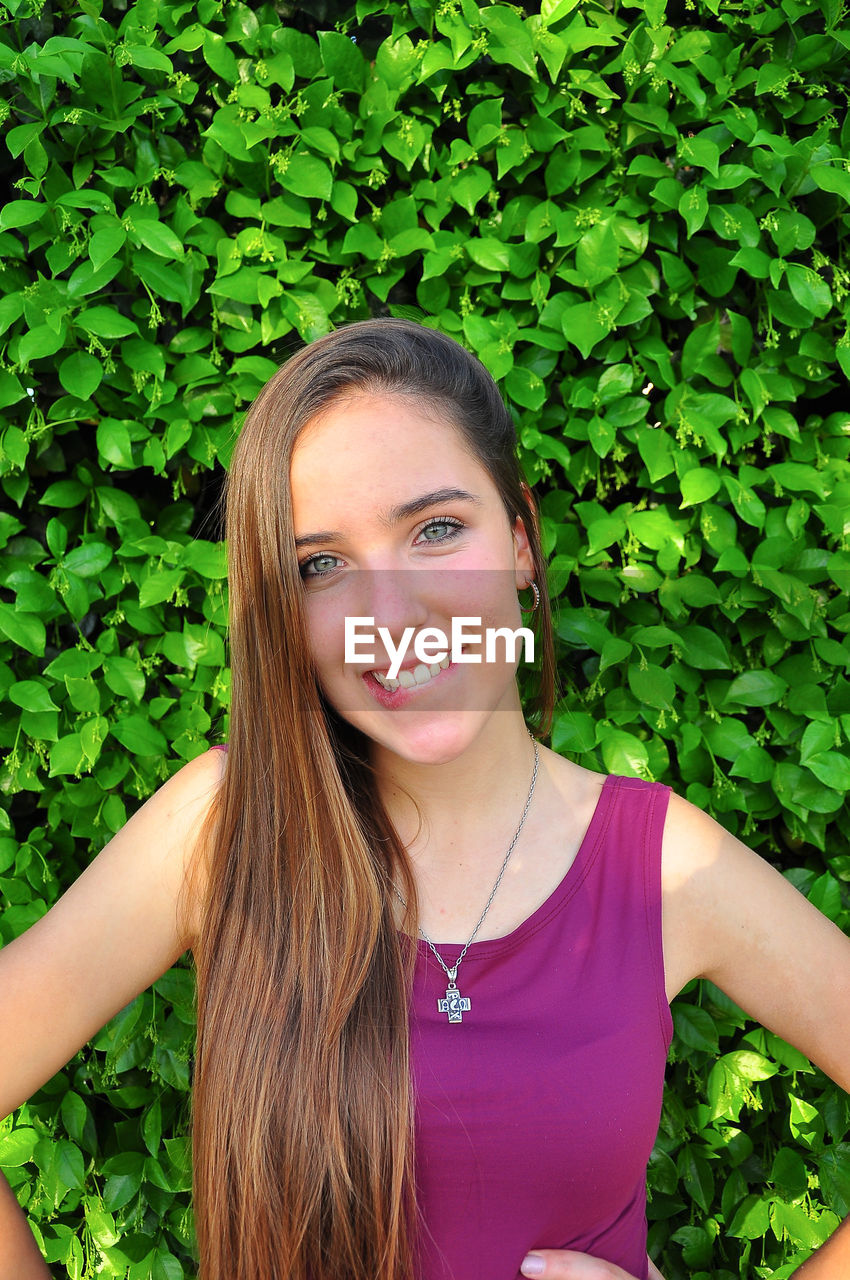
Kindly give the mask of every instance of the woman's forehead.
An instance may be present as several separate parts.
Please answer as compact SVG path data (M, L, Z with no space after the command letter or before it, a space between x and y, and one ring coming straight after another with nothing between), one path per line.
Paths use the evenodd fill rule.
M358 395L338 400L304 429L292 453L290 479L296 524L314 524L324 512L366 507L372 510L389 509L428 492L455 489L484 497L495 489L485 467L471 451L459 428L434 416L409 397Z
M302 477L313 481L319 472L329 484L359 471L365 472L379 460L394 461L396 474L403 460L406 466L424 467L439 460L435 455L437 451L447 464L483 469L459 427L412 397L360 393L337 398L319 415L306 424L294 445L290 470L293 489Z
M461 435L449 405L411 393L396 391L374 391L358 388L349 388L336 395L303 426L295 442L293 454L319 432L339 434L348 430L355 433L374 423L387 432L392 431L394 425L411 422L428 423L451 428L461 439Z

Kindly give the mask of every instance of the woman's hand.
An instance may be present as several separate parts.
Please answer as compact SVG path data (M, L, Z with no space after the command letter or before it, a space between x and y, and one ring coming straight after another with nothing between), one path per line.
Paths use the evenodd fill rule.
M634 1276L614 1264L587 1254L570 1250L535 1250L522 1261L521 1274L526 1277L534 1277L543 1280L637 1280ZM648 1280L663 1280L661 1274L648 1257Z

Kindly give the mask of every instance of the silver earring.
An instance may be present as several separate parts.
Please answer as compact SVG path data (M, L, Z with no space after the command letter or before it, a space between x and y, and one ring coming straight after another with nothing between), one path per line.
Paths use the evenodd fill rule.
M540 598L540 591L535 581L533 580L525 584L526 588L530 588L534 595L534 604L528 609L521 607L523 612L535 612L539 606Z

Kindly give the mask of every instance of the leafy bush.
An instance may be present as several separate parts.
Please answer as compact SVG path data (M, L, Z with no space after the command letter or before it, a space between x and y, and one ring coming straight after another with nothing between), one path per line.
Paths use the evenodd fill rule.
M829 916L847 929L850 698L848 330L848 18L838 0L690 1L542 0L539 13L463 0L361 0L353 7L144 0L131 4L6 1L0 43L8 165L17 190L0 214L0 480L9 505L0 514L0 785L7 800L0 836L1 940L26 929L165 776L226 733L225 581L214 503L241 411L294 347L345 321L388 312L420 317L467 342L500 381L519 425L522 465L540 495L565 680L551 744L590 768L664 779L768 857ZM669 1086L650 1178L650 1246L669 1277L783 1276L850 1208L847 1098L778 1038L751 1026L721 992L695 983L676 1003ZM193 1027L191 972L183 962L125 1009L0 1133L0 1160L43 1239L46 1255L73 1276L177 1277L193 1273L185 1131Z

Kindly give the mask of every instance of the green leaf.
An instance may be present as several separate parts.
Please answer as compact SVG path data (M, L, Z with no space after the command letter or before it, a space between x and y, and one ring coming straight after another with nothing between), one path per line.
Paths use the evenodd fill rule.
M649 758L645 743L625 730L601 728L599 732L599 738L604 763L607 771L616 775L646 777L648 772Z
M595 414L588 424L588 438L592 447L599 457L606 457L616 441L616 432L602 416Z
M736 756L729 770L730 776L743 778L753 783L768 782L773 778L775 763L770 754L763 748L757 744L753 743Z
M836 165L818 164L811 167L808 174L821 190L840 195L844 201L850 203L850 174L847 170Z
M794 1244L805 1249L815 1249L822 1245L835 1229L837 1222L833 1215L825 1214L819 1219L815 1219L805 1206L789 1204L782 1201L774 1201L771 1206L771 1228L779 1240L785 1233Z
M113 556L112 548L104 542L99 540L92 540L75 548L64 558L63 567L68 571L73 573L82 578L89 578L98 576L112 560Z
M681 1149L677 1163L677 1167L685 1187L691 1197L703 1212L709 1212L714 1193L714 1180L710 1165L705 1157L696 1147L695 1143L690 1143Z
M207 64L216 75L227 84L234 84L238 79L238 66L236 58L224 38L220 35L210 31L205 31L203 38L203 55Z
M832 297L828 284L811 268L795 263L789 263L786 267L787 280L793 297L806 311L817 317L825 317L832 308Z
M139 590L139 603L142 608L147 608L155 604L171 599L182 582L184 575L184 569L154 569L151 573L142 583Z
M146 677L135 661L123 656L115 655L104 658L103 666L104 678L108 687L119 696L128 697L138 705L146 689Z
M685 222L687 230L689 236L693 236L703 225L708 214L708 199L705 190L697 184L687 188L683 191L678 203L678 210Z
M496 63L507 63L530 77L533 81L537 80L534 45L528 24L513 10L502 4L498 3L480 10L480 18L489 30L488 52Z
M788 689L788 683L774 672L763 669L747 671L736 677L726 691L725 703L736 703L746 706L772 706L784 696Z
M103 1195L103 1204L107 1210L112 1211L122 1208L130 1202L140 1189L144 1170L144 1156L138 1152L125 1152L105 1160L101 1170L106 1177Z
M12 128L6 133L6 145L13 158L17 158L25 149L33 139L38 138L44 127L44 123L38 119Z
M478 239L470 239L465 246L472 261L485 269L499 271L507 271L510 267L510 261L509 246L501 241L491 237L485 237Z
M610 221L606 220L597 223L583 235L576 249L576 268L585 288L591 289L616 273L618 264L618 244Z
M813 755L806 760L806 767L825 785L843 793L850 791L850 759L836 751L827 751Z
M683 1043L691 1048L717 1054L718 1050L718 1033L716 1024L710 1014L703 1008L677 1001L672 1006L673 1021L676 1034Z
M287 167L280 180L286 189L301 197L319 199L325 201L330 199L333 186L333 179L331 171L325 161L307 151L299 151L291 156Z
M23 314L24 306L24 299L20 293L12 293L0 298L0 333L4 332Z
M719 490L722 482L716 472L705 468L697 467L685 473L680 482L682 498L679 509L704 502L713 497Z
M403 34L397 39L387 38L377 50L375 68L380 82L394 89L403 88L412 81L418 58L409 36Z
M472 147L479 152L497 140L502 131L502 118L503 98L489 98L475 105L469 113L467 121L467 133Z
M805 1164L798 1152L786 1147L781 1147L775 1155L769 1179L775 1184L780 1194L786 1199L793 1199L804 1194L808 1188L808 1177Z
M534 41L534 47L537 53L542 59L552 81L556 82L568 53L567 43L553 32L542 29L535 34Z
M542 378L530 368L515 365L508 372L505 379L505 387L508 394L515 403L525 408L535 410L540 409L546 398L546 385Z
M0 1136L0 1167L10 1168L19 1167L32 1159L38 1139L38 1135L34 1129L26 1127L19 1127Z
M26 363L51 356L61 349L64 344L64 335L62 329L56 329L47 324L37 325L21 337L18 347L18 358L21 362Z
M725 1055L723 1061L727 1068L747 1081L759 1081L768 1079L777 1074L778 1067L760 1054L747 1049L734 1051Z
M126 230L117 222L109 226L95 231L89 242L89 253L93 266L97 270L113 259L121 250L126 241Z
M123 422L110 418L102 418L98 425L96 435L98 452L104 461L120 468L132 468L134 464L131 442L128 429Z
M60 775L75 775L80 773L85 764L86 759L80 733L72 733L61 738L51 746L49 757L49 777Z
M45 650L46 640L46 632L44 622L36 614L15 610L8 603L0 602L0 634L25 651L36 656L42 656Z
M0 229L17 229L31 226L40 220L48 210L48 206L42 202L18 199L5 202L0 211Z
M94 355L81 351L75 351L61 362L58 372L61 384L69 394L85 401L90 399L99 386L103 377L103 365Z
M196 539L188 543L183 552L183 562L202 577L210 579L224 579L227 575L226 549L224 543L217 543L206 541L202 539Z
M454 201L462 206L472 216L480 200L486 196L492 185L492 178L489 172L481 166L472 165L461 172L451 185L451 196ZM507 264L507 251L504 259ZM492 241L497 244L501 242Z
M765 1235L769 1226L769 1201L756 1195L748 1195L736 1211L727 1231L730 1236L754 1240L759 1239Z
M43 712L59 710L53 700L47 687L33 680L26 680L12 684L8 691L8 696L13 703L23 709L34 712Z
M54 1148L54 1166L59 1184L64 1189L72 1189L83 1188L85 1181L85 1169L82 1153L75 1144L65 1139L59 1139Z
M167 754L168 746L165 736L150 721L141 715L132 714L118 719L111 729L112 735L132 754L140 756L155 756Z
M818 1173L820 1186L828 1204L845 1217L850 1202L850 1144L842 1142L828 1148L818 1159Z
M96 1244L103 1250L110 1248L119 1242L120 1234L117 1229L113 1215L103 1210L91 1201L85 1201L85 1213L86 1225Z
M337 89L362 92L365 84L366 67L363 56L358 47L349 37L335 31L319 31L318 37L322 60L327 74L329 75Z
M138 334L138 328L135 323L112 307L102 305L88 308L77 317L76 323L86 331L100 338L111 339L125 337L131 334Z
M592 717L585 713L574 711L566 711L556 716L553 729L552 746L556 752L584 753L592 750L596 742L596 727Z
M135 240L159 256L166 258L181 258L184 254L183 245L171 229L165 224L157 220L140 218L135 220L133 224L132 235Z
M548 25L553 25L564 18L578 6L581 0L541 0L540 15L542 21Z
M173 64L166 54L157 48L141 44L128 44L126 48L133 65L148 70L162 71L170 75L173 71Z
M632 664L628 667L627 676L630 689L639 703L661 709L672 710L676 699L676 686L670 673L660 666L651 663L638 665Z
M692 137L686 137L681 140L679 151L679 158L682 163L688 166L698 166L707 170L716 178L718 173L720 151L717 143L702 134Z

